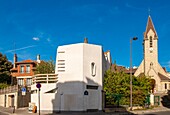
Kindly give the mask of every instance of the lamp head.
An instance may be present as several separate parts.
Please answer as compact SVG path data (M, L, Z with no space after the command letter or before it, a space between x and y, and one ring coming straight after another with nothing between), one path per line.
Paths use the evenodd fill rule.
M137 37L133 37L133 40L137 40L138 38Z

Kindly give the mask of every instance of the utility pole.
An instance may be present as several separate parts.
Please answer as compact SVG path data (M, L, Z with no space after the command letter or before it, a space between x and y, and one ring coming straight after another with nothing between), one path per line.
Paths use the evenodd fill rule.
M132 91L133 93L132 84L132 68L133 70L132 65L132 42L133 40L137 40L139 38L135 37L133 38L131 38L130 41L130 109L132 112L132 106L133 108L132 101Z

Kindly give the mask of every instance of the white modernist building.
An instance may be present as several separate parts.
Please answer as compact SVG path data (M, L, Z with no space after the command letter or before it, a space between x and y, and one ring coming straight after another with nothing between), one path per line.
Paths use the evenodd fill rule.
M57 82L55 83L55 87L53 86L50 90L49 84L47 85L43 84L42 87L44 92L41 93L41 104L41 110L60 111L83 111L98 110L102 110L103 104L103 98L102 94L103 88L103 81L104 73L108 68L111 63L110 57L110 52L103 53L102 46L85 43L79 43L77 44L73 44L69 45L59 46L57 50L56 63L56 68L55 73L57 76ZM38 100L37 99L34 94L31 98L32 102L38 104ZM49 91L45 90L46 86ZM48 97L43 95L47 95L48 92ZM34 88L35 90L35 86L34 84ZM33 96L34 99L32 99Z
M61 102L54 104L58 106L57 109L59 109L62 111L79 111L98 110L102 110L102 99L103 81L104 71L108 68L104 68L108 66L105 66L106 62L104 54L101 46L84 43L78 43L80 44L75 44L62 46L58 47L57 53L56 66L56 72L58 75L58 82L57 84L58 90L56 98L56 102Z

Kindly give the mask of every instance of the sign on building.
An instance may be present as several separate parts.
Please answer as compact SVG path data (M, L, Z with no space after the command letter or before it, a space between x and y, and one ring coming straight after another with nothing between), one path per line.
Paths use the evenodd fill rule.
M20 90L22 91L22 95L26 95L26 88L24 87Z

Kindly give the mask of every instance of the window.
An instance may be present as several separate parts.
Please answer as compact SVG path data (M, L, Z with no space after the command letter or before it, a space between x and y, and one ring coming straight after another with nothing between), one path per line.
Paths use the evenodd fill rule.
M92 62L91 65L91 75L94 77L96 74L96 66L94 62Z
M167 84L165 82L165 89L167 89Z
M65 72L65 70L58 70L58 72Z
M150 68L153 68L153 63L151 61L150 66Z
M57 53L65 53L65 51L60 51Z
M32 84L32 79L31 78L27 78L26 84L29 86Z
M153 43L152 36L150 36L150 47L153 47Z
M96 89L97 91L98 87L99 86L90 85L86 85L86 89Z
M22 64L20 67L20 73L24 73L24 66Z
M30 73L30 65L26 65L26 73Z
M23 78L18 78L18 85L23 85L24 83Z
M105 57L106 60L108 60L107 54Z

